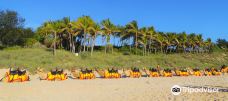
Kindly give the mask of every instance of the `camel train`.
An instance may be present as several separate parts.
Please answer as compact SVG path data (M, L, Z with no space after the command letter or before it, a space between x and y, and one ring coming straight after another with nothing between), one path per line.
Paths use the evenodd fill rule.
M42 68L38 67L35 72L38 76L39 80L56 81L61 81L66 80L69 78L74 79L85 80L99 78L109 79L130 78L151 77L166 77L181 76L179 77L194 76L198 77L201 76L213 76L226 75L228 72L228 66L222 65L219 69L217 68L206 68L202 70L198 68L174 68L172 69L168 68L162 69L159 65L156 67L144 68L140 68L142 69L136 67L132 68L124 68L120 69L114 68L103 69L99 68L91 69L87 68L83 68L79 69L73 68L70 71L59 68L54 68L49 71L46 71ZM5 74L0 81L3 82L21 82L30 81L30 79L28 71L23 68L15 67L17 68L9 68L9 69Z

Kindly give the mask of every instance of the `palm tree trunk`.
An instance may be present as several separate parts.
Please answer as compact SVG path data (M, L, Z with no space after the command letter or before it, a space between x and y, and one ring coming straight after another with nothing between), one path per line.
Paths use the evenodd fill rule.
M186 53L186 49L184 45L183 48L184 53Z
M191 53L194 53L194 49L192 45L191 48Z
M155 48L154 52L155 50L155 54L157 54L157 48Z
M92 38L93 42L92 40L91 52L91 56L92 56L95 44L96 36L96 35Z
M62 43L62 34L59 34L60 42L60 48L61 50L63 46Z
M136 56L137 54L137 48L138 44L137 41L137 37L138 33L136 32L135 38L136 36L135 40L136 38L135 42L136 52Z
M147 52L148 50L147 55L151 54L150 53L150 49L148 47Z
M56 55L56 32L54 32L54 42L53 51L53 55Z
M108 44L110 45L112 53L113 55L113 47L115 46L111 45L110 40L110 38ZM110 37L110 36L109 35L109 37Z
M144 48L145 46L145 57L147 54L147 49L145 44Z
M144 57L144 54L145 50L144 52L145 47L143 45L143 49L142 54Z
M113 54L114 43L113 43L113 45L111 45L112 53ZM110 40L109 40L110 41ZM115 41L114 42L115 42ZM110 43L110 42L109 42Z
M173 51L170 49L169 52L170 53ZM168 50L168 47L167 48Z
M80 48L79 46L80 50L80 54L82 51L82 47L83 43L81 35L80 38Z
M161 53L163 53L163 49L162 48L163 44L161 43L160 42L160 47Z
M90 40L91 40L89 37L87 44L89 45L90 44ZM89 46L87 46L86 49L86 51L89 51Z
M75 41L73 35L72 36L72 53L75 53Z
M93 43L91 44L93 44L91 48L91 55L92 57L94 46L94 40Z
M176 53L180 53L180 49L179 51L180 46L178 44L176 48Z
M151 47L152 41L151 37L150 37L148 50L148 56L151 52Z
M105 46L105 55L107 52L107 39L108 41L107 36L106 34L105 38L106 36L106 40L105 43L106 41Z
M84 40L83 44L84 44L83 48L83 52L85 52L86 46L86 30L84 30Z
M70 50L72 53L72 36L69 32L68 35L69 33L69 36L70 40L69 38L70 45Z

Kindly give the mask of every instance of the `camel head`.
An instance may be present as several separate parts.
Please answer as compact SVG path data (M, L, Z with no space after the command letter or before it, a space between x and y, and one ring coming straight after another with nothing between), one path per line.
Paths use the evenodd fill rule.
M38 67L37 66L35 73L44 73L44 70L42 68Z

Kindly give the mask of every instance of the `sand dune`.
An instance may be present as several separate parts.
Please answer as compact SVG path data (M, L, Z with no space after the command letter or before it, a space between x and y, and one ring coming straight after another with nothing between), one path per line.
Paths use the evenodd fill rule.
M31 76L31 81L22 83L0 83L0 101L150 101L155 100L159 101L172 100L183 101L183 100L187 101L204 100L202 101L211 100L219 100L223 101L228 100L228 92L208 93L181 93L180 95L176 96L173 95L170 90L173 85L188 86L203 86L218 87L228 89L228 76L223 76L201 77L193 77L195 76L187 77L177 77L167 78L163 77L155 78L133 78L111 79L105 79L83 80L75 80L69 79L65 81L53 81L55 82L47 81L41 81L37 79L37 76Z

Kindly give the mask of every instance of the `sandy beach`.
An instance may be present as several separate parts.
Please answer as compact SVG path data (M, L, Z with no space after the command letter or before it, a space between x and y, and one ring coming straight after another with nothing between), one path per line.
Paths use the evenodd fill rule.
M147 78L144 77L140 78L132 78L110 79L102 79L98 78L93 80L76 80L70 79L63 81L40 81L36 75L31 76L31 81L27 82L19 83L0 83L0 101L150 101L154 100L161 101L173 100L178 101L193 101L197 100L208 101L215 101L213 100L226 101L228 98L228 91L227 93L228 85L228 76L226 75L221 76L201 77L196 77L192 76L186 77L169 77ZM186 92L176 96L171 93L171 88L173 85L188 86L203 86L223 89L227 90L214 93L188 93Z

